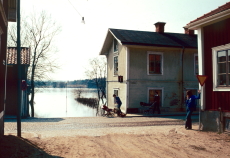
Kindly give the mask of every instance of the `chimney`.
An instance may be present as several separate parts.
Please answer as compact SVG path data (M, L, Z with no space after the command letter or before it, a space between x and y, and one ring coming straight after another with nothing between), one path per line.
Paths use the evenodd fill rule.
M156 32L160 33L164 33L164 27L166 23L164 22L158 22L154 24L156 28Z
M194 35L194 30L190 30L187 28L183 27L185 31L185 34L192 35Z

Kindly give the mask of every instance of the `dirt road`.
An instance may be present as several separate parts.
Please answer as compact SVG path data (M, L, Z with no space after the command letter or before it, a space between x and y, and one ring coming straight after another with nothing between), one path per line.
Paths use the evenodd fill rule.
M126 157L130 158L141 157L165 157L175 157L179 158L194 157L215 157L226 158L230 157L229 146L230 148L230 136L227 134L219 134L211 132L206 132L198 131L198 123L194 121L193 130L184 130L183 117L174 118L174 117L161 118L153 117L143 117L111 118L95 117L97 118L67 118L45 119L33 119L23 120L22 124L23 140L11 135L16 135L16 122L12 120L8 120L5 124L6 134L0 143L1 157L74 157L79 157L116 158Z

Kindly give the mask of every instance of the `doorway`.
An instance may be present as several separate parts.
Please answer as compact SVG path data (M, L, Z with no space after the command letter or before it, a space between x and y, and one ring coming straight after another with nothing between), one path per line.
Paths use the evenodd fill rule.
M162 100L163 96L163 88L148 88L148 103L152 103L154 100L155 92L158 92L158 94L160 98L160 104L159 102L160 107L163 107L163 98Z

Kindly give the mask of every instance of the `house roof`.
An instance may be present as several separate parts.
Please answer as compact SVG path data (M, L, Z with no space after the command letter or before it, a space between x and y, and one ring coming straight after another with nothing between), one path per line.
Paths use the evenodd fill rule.
M7 64L17 64L17 48L15 47L8 47L7 52ZM26 47L21 47L21 64L29 65L30 63L30 49Z
M204 14L203 16L199 17L198 18L194 20L187 24L191 24L192 23L200 20L211 16L217 14L226 10L230 9L230 2L227 2L227 3L223 5L218 7L217 9L213 10L208 13Z
M113 41L111 41L115 38L123 45L130 45L147 46L168 47L180 47L193 48L197 48L197 35L192 35L177 33L160 33L156 32L140 31L131 30L115 29L111 29L111 27L108 31L106 38L101 51L100 54L106 54L108 51Z

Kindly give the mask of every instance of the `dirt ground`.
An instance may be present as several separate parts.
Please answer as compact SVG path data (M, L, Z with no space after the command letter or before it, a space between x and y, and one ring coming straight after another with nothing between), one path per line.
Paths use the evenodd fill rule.
M64 157L69 158L76 157L87 158L91 157L100 158L139 158L137 157L146 158L160 157L167 158L185 158L189 157L204 158L210 157L215 158L230 158L230 136L228 133L220 134L212 132L206 132L198 131L198 126L193 126L194 130L185 130L182 125L173 126L169 125L170 126L164 126L132 127L122 127L106 128L104 132L101 132L97 129L85 132L98 132L98 135L84 136L86 135L44 137L36 136L32 133L22 133L23 138L19 138L13 135L6 135L1 138L0 145L0 157L9 158L14 158L29 157L33 158L38 157ZM118 132L111 132L113 131L120 131Z

